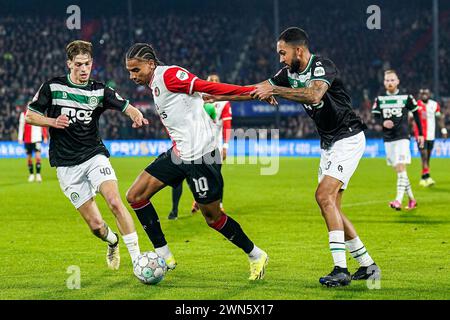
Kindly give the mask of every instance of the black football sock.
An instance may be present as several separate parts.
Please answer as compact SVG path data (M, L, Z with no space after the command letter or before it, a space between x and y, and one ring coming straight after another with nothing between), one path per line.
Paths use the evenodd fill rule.
M225 214L223 214L220 219L216 222L209 226L213 228L219 232L223 235L234 244L238 247L242 249L247 255L253 250L254 246L253 242L249 239L242 229L240 225L234 220L230 217Z
M178 213L178 207L180 199L182 194L183 188L182 183L181 183L177 186L172 188L172 212L177 213Z
M158 216L153 206L149 200L142 201L130 204L137 216L140 222L147 234L154 247L157 248L165 246L167 243L163 234Z
M28 161L28 165L29 173L32 174L33 174L33 164L32 160L30 160Z
M39 174L40 174L41 168L41 163L42 162L38 161L36 163L36 173Z

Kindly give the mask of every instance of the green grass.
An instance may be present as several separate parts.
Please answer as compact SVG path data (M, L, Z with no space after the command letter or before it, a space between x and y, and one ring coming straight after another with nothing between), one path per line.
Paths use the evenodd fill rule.
M164 232L178 263L177 270L168 273L163 282L156 286L147 286L138 282L132 274L131 262L124 245L122 245L122 268L116 272L108 270L105 263L105 244L92 236L84 222L61 191L53 168L49 168L47 160L43 166L43 184L28 183L25 159L0 160L0 223L0 299L281 299L450 299L450 175L448 171L450 160L432 159L432 174L438 185L430 189L418 188L420 168L417 158L409 168L409 175L420 207L412 212L395 212L386 205L395 195L395 173L385 165L384 159L363 159L344 196L344 210L354 224L370 253L382 269L381 290L369 290L364 282L353 282L349 287L330 289L320 286L317 279L332 269L332 261L328 248L328 233L314 199L317 176L318 159L282 158L278 175L262 176L258 165L225 165L223 169L225 180L225 210L238 221L252 240L269 253L270 259L265 280L258 283L248 283L248 264L246 256L216 232L209 228L199 214L191 216L190 209L192 197L186 185L180 205L180 218L176 221L166 220L171 204L169 187L156 195L153 202L159 214ZM114 158L112 162L118 176L122 196L149 159L145 158ZM81 290L70 290L66 288L67 268L73 264L81 268ZM151 250L152 246L133 213L138 231L141 250ZM97 201L106 221L114 227L114 220L100 195ZM354 271L358 266L349 257L349 270Z

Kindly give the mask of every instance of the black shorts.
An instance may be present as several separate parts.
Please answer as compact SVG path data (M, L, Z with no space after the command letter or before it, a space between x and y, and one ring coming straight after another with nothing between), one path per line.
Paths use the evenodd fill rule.
M424 146L423 150L427 150L431 152L433 150L434 146L434 140L426 140L425 139ZM420 151L420 148L418 144L419 149Z
M201 204L207 204L222 199L224 183L221 171L221 156L219 150L217 149L197 160L191 161L184 161L176 156L172 148L160 155L144 170L165 184L174 187L178 186L185 178L196 201Z
M41 150L41 143L39 142L35 143L25 143L24 145L26 152L27 155L31 155L34 152L40 152Z

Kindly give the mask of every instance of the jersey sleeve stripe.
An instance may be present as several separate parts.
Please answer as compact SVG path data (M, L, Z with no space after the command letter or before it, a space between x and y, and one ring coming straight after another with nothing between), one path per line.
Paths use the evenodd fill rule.
M420 107L416 106L417 107L409 111L413 112L417 111L419 108Z
M222 120L232 120L232 117L225 117L227 118L222 118Z
M41 112L37 110L32 108L33 107L28 106L28 109L39 114L44 116L45 115Z
M194 77L191 82L189 92L190 95L193 93L194 83L198 78L199 77Z
M126 100L126 102L122 110L122 112L125 112L129 105L129 100Z
M268 81L273 87L275 85L271 79L268 79Z

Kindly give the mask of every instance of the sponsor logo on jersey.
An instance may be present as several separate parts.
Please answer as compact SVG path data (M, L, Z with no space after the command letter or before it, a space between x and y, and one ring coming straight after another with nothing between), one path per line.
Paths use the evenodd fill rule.
M99 101L99 99L95 96L93 96L89 98L88 102L89 106L94 107L98 105Z
M323 64L319 61L317 61L316 64L316 66L320 66Z
M65 114L69 119L69 124L71 124L77 122L81 122L85 124L89 124L92 120L92 115L93 111L78 109L68 107L65 107L61 108L61 114Z
M318 67L316 68L315 68L314 72L314 76L317 77L323 76L325 75L325 71L323 67Z
M155 87L154 91L154 95L157 96L161 95L160 94L160 89L157 87Z
M176 74L176 76L179 80L183 81L188 79L188 75L187 72L186 72L182 70L178 70Z
M67 92L63 92L62 95L63 99L67 99L68 95L67 97Z

